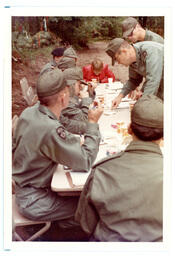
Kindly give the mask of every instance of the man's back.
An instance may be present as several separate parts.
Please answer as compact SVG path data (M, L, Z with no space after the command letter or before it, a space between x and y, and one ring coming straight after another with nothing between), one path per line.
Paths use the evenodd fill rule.
M144 142L139 140L135 142L132 142L125 151L117 156L113 156L103 161L95 166L87 184L81 197L78 209L76 213L76 219L80 221L82 228L88 233L92 235L92 232L95 240L104 241L158 241L162 239L162 211L163 167L162 154L159 148L159 146L152 142Z

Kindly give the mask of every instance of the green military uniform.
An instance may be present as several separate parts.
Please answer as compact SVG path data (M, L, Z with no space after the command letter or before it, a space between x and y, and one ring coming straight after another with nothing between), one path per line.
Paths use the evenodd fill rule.
M81 196L76 214L76 220L80 222L82 229L89 235L93 236L96 241L131 241L135 242L140 241L159 241L162 237L162 182L163 158L159 146L152 142L134 141L127 147L126 150L118 155L107 158L95 165L87 181Z
M159 147L155 142L149 141L143 141L138 139L131 142L125 151L102 160L94 166L81 194L77 210L74 218L80 223L83 230L90 236L92 240L99 241L121 241L144 242L162 241L163 198L163 158L162 153ZM160 99L150 102L148 97L143 96L138 100L133 109L131 118L133 123L134 122L143 126L147 120L147 127L163 127L163 105ZM150 110L154 108L154 111ZM147 102L142 102L146 100Z
M56 62L54 58L56 57L60 57L63 56L65 49L66 48L61 48L62 47L58 48L55 48L51 53L53 56L53 60L52 60L43 67L40 73L41 76L44 72L53 70L54 68L58 67L58 63Z
M144 41L152 41L162 44L164 44L164 39L159 35L151 31L146 29L146 33L145 36Z
M74 95L70 98L68 107L63 110L62 111L60 117L60 121L69 132L76 134L84 134L86 131L88 120L88 113L89 107L93 100L95 96L95 94L94 94L89 97L88 97L80 99L78 96ZM81 82L86 84L83 79L83 75L82 70L78 67L73 68L67 69L63 72L66 77L67 83L70 83L73 87L76 82L77 81L81 81Z
M127 38L131 35L137 24L139 24L137 20L138 19L136 19L132 17L129 17L125 19L122 23L123 38ZM151 31L146 29L145 32L145 37L143 41L152 41L157 42L163 44L164 44L164 39L159 35Z
M63 57L58 64L58 68L62 70L63 72L66 69L75 67L76 65L76 60L78 57L75 51L72 47L67 48L64 52Z
M40 70L40 75L47 71L53 70L53 69L57 67L57 63L53 60L49 62L50 63L45 64L41 71Z
M72 168L75 171L89 171L95 159L98 152L100 137L99 129L97 124L88 123L86 131L84 144L80 147L80 139L66 131L57 118L46 106L37 103L32 107L25 109L20 116L15 133L13 144L14 157L13 168L13 178L16 183L16 197L17 203L22 214L27 217L36 220L60 220L73 217L77 206L78 198L74 197L61 197L51 190L51 182L53 174L58 164L65 165ZM61 71L57 69L55 70L49 71L40 76L38 84L37 91L39 97L50 96L58 92L58 86L60 90L64 88L66 84ZM49 88L46 90L47 83Z
M63 110L62 111L61 115L59 120L69 132L76 134L83 134L86 132L88 120L88 114L89 106L92 102L92 99L90 98L83 98L81 101L78 96L73 96L75 97L70 98L69 104L67 108Z
M161 44L155 42L143 41L145 42L141 42L134 44L133 45L133 46L136 52L136 62L135 62L129 66L129 79L124 86L121 92L122 92L124 96L125 96L131 92L129 91L135 90L138 85L142 82L142 78L145 77L145 81L142 88L143 92L143 94L152 94L156 95L162 99L163 99L164 73L164 46Z

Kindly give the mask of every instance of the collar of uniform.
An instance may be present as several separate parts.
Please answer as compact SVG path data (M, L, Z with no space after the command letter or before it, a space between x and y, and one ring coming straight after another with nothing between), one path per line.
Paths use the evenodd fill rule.
M138 45L137 47L137 42L136 44L132 44L133 48L134 47L136 54L136 62L138 62L140 58L140 53ZM134 61L134 63L135 63L135 62Z
M58 119L54 113L49 110L46 106L42 105L39 103L39 111L48 116L52 119L57 120L58 120Z
M127 148L125 150L126 152L131 151L135 151L140 150L138 151L143 151L143 154L146 150L147 151L158 154L162 155L161 149L160 149L159 145L151 141L134 140L127 146Z
M146 29L145 32L145 36L144 41L147 41L149 36L149 30Z

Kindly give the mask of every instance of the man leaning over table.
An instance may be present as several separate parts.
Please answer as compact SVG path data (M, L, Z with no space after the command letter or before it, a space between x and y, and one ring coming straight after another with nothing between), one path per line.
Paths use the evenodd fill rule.
M103 111L101 107L97 107L97 109L89 111L88 116L89 123L87 125L84 144L80 147L80 140L72 134L66 131L59 121L60 112L69 104L69 90L65 79L61 70L57 69L53 69L40 75L37 84L37 92L39 100L35 105L24 110L19 118L14 137L13 146L14 157L13 166L13 179L16 184L15 190L16 194L16 202L19 207L20 212L25 216L33 220L48 220L52 221L57 220L66 220L66 223L72 223L72 225L77 225L73 218L77 205L78 197L64 197L58 196L56 192L51 191L51 182L53 174L58 164L66 165L77 171L88 171L91 167L95 159L99 149L100 136L99 127L97 123Z
M138 87L142 81L143 77L146 79L142 87L143 95L153 94L157 96L163 100L163 92L164 80L163 82L164 74L164 48L163 44L158 43L149 41L139 42L135 44L131 45L128 42L121 38L115 38L109 43L107 48L106 53L120 64L122 64L129 67L129 79L123 87L121 93L113 100L112 104L112 108L117 108L123 98Z
M77 210L75 215L75 219L80 222L82 228L88 235L92 241L144 242L162 241L163 195L163 156L159 144L163 135L163 103L161 99L153 95L143 95L136 103L131 113L131 123L128 129L134 140L128 146L125 151L103 159L94 166L81 194Z
M141 41L153 41L159 43L164 44L164 39L159 35L149 30L143 28L137 20L138 19L136 19L132 17L127 17L122 23L122 25L123 39L127 39L133 43L135 43ZM136 99L138 97L142 94L141 90L142 86L142 83L140 86L136 88L137 89L133 91L129 94L132 99Z

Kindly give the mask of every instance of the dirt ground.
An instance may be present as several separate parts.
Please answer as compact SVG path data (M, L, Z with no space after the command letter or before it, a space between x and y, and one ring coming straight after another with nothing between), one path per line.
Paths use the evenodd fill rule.
M14 60L12 63L12 118L15 114L20 115L23 110L27 107L27 105L22 95L20 84L20 79L26 77L30 86L35 87L38 76L41 69L46 63L50 61L51 57L49 58L41 54L34 60L25 60L25 63L23 60L15 62ZM128 78L128 69L121 65L116 64L113 66L111 66L111 58L105 53L105 49L107 45L107 42L103 42L99 41L101 42L96 42L89 44L89 49L84 49L80 51L77 51L78 59L77 65L81 67L90 63L96 57L100 58L103 62L108 64L110 69L114 72L115 76L120 79L124 83Z

